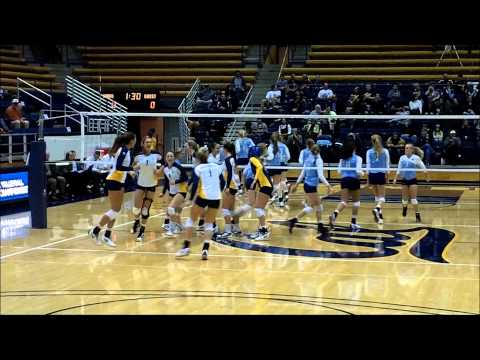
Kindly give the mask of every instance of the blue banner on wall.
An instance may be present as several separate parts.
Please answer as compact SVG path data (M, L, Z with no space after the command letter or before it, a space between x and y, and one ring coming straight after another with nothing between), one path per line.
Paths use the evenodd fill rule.
M0 173L0 202L14 201L18 200L27 199L29 194L28 189L28 171L21 171L19 172L14 172Z

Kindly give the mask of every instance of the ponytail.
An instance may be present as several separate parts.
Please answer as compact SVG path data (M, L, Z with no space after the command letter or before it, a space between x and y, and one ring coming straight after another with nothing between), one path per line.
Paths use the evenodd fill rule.
M413 147L414 154L415 154L420 157L420 159L424 160L423 159L424 155L424 151L418 147L416 146Z
M110 156L114 156L118 150L120 148L127 145L130 142L136 137L134 133L130 132L127 132L123 134L116 137L114 142L109 152Z
M380 135L376 134L375 134L371 136L372 144L374 149L377 154L377 159L379 158L383 149L382 139Z
M275 155L279 152L278 139L278 133L273 133L271 137L271 142L273 146L273 154Z

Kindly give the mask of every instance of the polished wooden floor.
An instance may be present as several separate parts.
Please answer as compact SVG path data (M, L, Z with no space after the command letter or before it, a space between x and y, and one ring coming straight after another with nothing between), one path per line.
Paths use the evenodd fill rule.
M358 222L366 231L354 234L342 228L349 220L350 208L340 215L338 225L330 241L318 240L314 228L307 223L290 235L283 221L295 213L302 205L303 196L301 191L292 196L287 209L270 208L268 212L272 234L271 240L254 244L245 239L222 244L212 243L209 261L200 261L200 242L194 240L191 257L176 260L174 254L181 245L183 238L164 238L162 228L165 203L156 198L144 244L138 244L129 232L131 224L131 194L127 195L126 207L117 220L114 237L118 244L116 250L97 245L85 235L88 228L109 206L105 198L69 204L48 209L49 227L43 230L29 229L29 213L1 218L1 314L10 314L479 314L479 188L445 187L422 187L421 192L430 203L421 205L423 224L416 224L412 212L405 219L400 216L400 203L388 203L384 211L386 222L382 230L375 224L371 212L372 202L363 201ZM253 215L242 223L246 230L255 230L256 220ZM325 208L329 214L336 205L336 201L326 201ZM398 188L390 187L388 193L398 193ZM303 221L313 223L314 219L309 217Z

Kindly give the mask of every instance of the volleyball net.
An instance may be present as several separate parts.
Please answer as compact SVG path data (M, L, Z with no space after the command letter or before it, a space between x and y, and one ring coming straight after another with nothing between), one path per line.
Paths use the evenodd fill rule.
M366 171L366 152L371 146L371 135L376 134L381 136L385 148L389 150L391 165L389 169L372 167L369 171L395 171L400 156L404 154L405 144L411 144L421 150L427 172L458 174L478 174L480 162L480 115L474 115L336 115L332 112L328 115L244 114L233 114L153 113L131 112L122 114L108 113L109 116L121 115L127 117L130 128L142 128L141 122L147 119L156 119L159 139L162 143L159 151L164 154L170 151L179 154L181 162L187 165L191 160L186 154L185 138L181 135L184 127L188 126L188 139L193 140L200 146L208 146L217 143L220 147L219 161L223 160L221 148L226 142L234 142L238 139L240 130L244 130L247 136L257 145L261 143L269 144L273 133L279 133L281 141L289 148L290 158L283 166L274 166L267 162L266 167L272 169L301 170L302 166L298 161L300 151L305 147L306 139L312 139L319 148L326 171L336 171L344 142L348 134L354 133L359 143L356 153L363 158L363 171ZM89 118L102 117L107 114L100 112L79 112L80 120L87 124ZM425 171L422 169L415 169L411 171ZM136 136L145 137L141 133Z

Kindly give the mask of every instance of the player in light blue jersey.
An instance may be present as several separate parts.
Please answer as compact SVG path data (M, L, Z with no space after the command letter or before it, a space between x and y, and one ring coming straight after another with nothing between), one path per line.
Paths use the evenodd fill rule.
M368 178L367 182L367 186L371 186L375 197L376 206L372 211L374 216L374 220L379 224L383 224L384 221L382 211L382 204L385 203L385 184L388 183L388 170L376 170L379 169L388 169L390 166L390 158L388 150L383 147L381 136L377 134L371 135L372 148L367 151L366 156Z
M276 132L271 135L271 143L268 147L267 168L270 166L286 166L290 158L290 153L288 148L285 144L281 142L279 134ZM285 175L283 174L287 172L287 169L268 169L268 172L272 178L273 182L273 189L274 193L278 198L280 207L285 207L285 197L288 192L288 187Z
M393 183L396 184L397 178L399 175L402 179L402 214L403 218L407 215L408 199L410 196L410 201L414 208L416 216L416 222L421 223L421 217L418 209L417 192L418 188L417 187L416 169L426 169L426 168L422 160L423 156L423 151L412 144L406 144L405 149L405 154L400 157L396 174ZM429 180L427 174L427 182Z
M315 144L314 140L310 138L306 140L306 148L301 150L299 157L299 161L298 162L302 165L303 165L305 160L311 155L311 149Z
M328 194L332 193L332 187L325 178L323 174L323 161L320 155L320 149L318 145L311 146L311 154L304 160L304 167L298 178L296 183L292 186L291 191L294 192L299 184L303 181L304 183L304 191L306 196L304 209L293 218L289 220L289 231L291 233L295 225L300 218L315 211L317 220L317 229L322 238L328 235L328 230L324 226L321 220L321 218L323 207L319 196L317 190L319 183L321 182L328 187Z
M362 158L355 154L356 146L356 140L355 135L349 134L343 145L341 158L339 164L338 171L341 177L341 201L334 212L330 217L330 227L332 230L338 214L345 209L351 196L352 204L352 208L351 229L354 231L359 230L359 226L356 222L360 205L360 177L364 175L362 169Z

